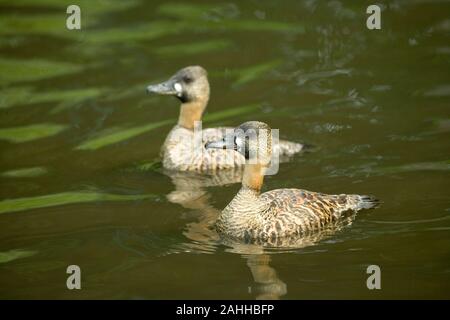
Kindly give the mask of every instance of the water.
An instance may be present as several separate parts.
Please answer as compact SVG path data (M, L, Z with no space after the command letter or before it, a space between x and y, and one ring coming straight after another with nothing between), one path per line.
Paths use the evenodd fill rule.
M78 1L82 11L82 31L65 30L66 8L69 2L50 0L0 1L0 146L1 150L0 253L0 298L101 298L147 299L168 298L271 298L294 299L317 298L450 298L449 109L450 87L450 3L439 1L388 1L382 14L382 31L368 31L365 26L367 3L352 1L287 1L282 3L228 2L195 4L163 1ZM240 184L214 185L200 177L170 176L159 166L159 148L179 113L176 99L145 96L145 85L163 80L181 67L197 63L208 69L212 92L206 125L236 125L247 120L261 120L280 130L281 137L316 145L316 149L281 165L279 173L266 179L265 188L296 187L329 193L358 193L375 195L384 202L378 210L359 213L351 224L305 242L299 249L274 250L223 244L210 226L217 215L238 190ZM66 268L73 263L82 269L82 290L66 290ZM366 268L373 264L381 266L382 290L368 290ZM179 199L191 191L198 199L187 204Z

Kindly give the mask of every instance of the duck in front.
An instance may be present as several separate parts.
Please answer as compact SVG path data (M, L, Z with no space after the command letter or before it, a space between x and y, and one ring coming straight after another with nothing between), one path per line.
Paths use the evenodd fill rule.
M362 209L376 208L378 201L370 196L349 194L331 195L298 189L277 189L261 193L264 175L270 164L272 151L272 136L270 127L263 122L250 121L239 126L232 135L228 135L221 140L207 143L206 148L235 150L243 155L249 163L245 163L241 189L219 216L216 225L217 231L226 238L242 241L246 243L254 243L282 247L296 237L322 231L329 226L346 217L346 213L356 212ZM246 135L247 132L257 133L252 135Z
M169 133L162 147L161 152L164 168L172 170L201 172L242 167L246 161L242 155L231 150L213 149L206 150L204 146L206 142L222 139L227 131L233 130L225 127L202 129L199 142L195 135L195 127L202 118L203 113L209 101L210 89L206 70L199 66L190 66L180 70L168 80L162 83L148 86L146 92L155 94L176 96L181 102L181 107L178 122ZM304 146L298 143L281 140L275 147L281 156L290 156L301 151Z

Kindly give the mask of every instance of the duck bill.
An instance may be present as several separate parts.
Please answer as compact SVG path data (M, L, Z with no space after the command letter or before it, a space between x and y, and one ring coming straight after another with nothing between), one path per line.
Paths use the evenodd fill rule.
M153 94L166 95L177 95L177 91L175 89L174 84L175 86L175 81L171 79L168 79L170 80L158 84L150 85L147 88L147 93Z

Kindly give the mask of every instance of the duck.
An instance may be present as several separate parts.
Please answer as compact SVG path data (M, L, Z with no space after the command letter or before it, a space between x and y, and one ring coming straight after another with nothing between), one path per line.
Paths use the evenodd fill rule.
M249 243L254 243L272 246L283 246L289 240L319 232L347 217L346 213L355 213L363 209L369 209L377 207L380 202L373 196L350 194L337 194L333 195L293 188L277 189L261 193L264 177L270 165L272 154L272 138L271 129L265 122L251 121L242 124L232 133L219 140L207 143L205 147L209 149L229 149L242 154L247 161L245 165L240 190L219 215L215 224L216 231L226 238ZM252 135L247 135L247 132L257 132Z
M178 121L166 137L161 149L161 155L163 167L170 170L199 172L212 171L242 167L245 163L245 158L241 155L230 150L206 150L204 146L206 142L222 139L228 131L232 131L233 127L223 127L200 129L198 125L208 104L210 93L210 87L206 70L200 66L188 66L178 71L168 80L164 82L147 86L147 93L152 94L174 96L180 100L181 104ZM304 144L280 140L277 146L280 155L289 157L303 150ZM201 132L200 142L198 137L197 132Z

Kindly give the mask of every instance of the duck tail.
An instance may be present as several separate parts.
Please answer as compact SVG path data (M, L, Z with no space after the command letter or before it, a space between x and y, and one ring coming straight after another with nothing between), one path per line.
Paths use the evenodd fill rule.
M284 155L291 156L297 153L298 153L304 149L304 145L300 143L293 142L284 140L280 140L278 144L279 152L280 155Z
M379 207L381 203L380 200L372 196L364 195L353 195L352 197L354 201L354 210L358 211L364 209L370 209Z

